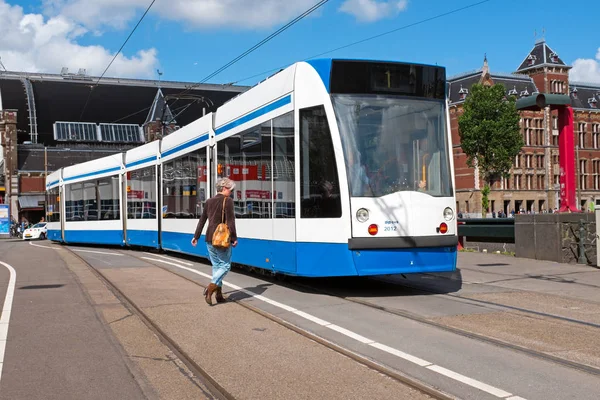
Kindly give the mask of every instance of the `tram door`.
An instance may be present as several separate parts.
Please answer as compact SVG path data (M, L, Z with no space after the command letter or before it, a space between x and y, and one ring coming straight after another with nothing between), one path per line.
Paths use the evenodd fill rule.
M273 268L277 271L296 272L296 253L295 249L296 235L295 204L295 150L294 117L293 111L272 119L272 181L273 189L272 193L273 227L273 254L272 258Z
M64 185L59 187L59 192L58 205L60 212L60 223L61 235L61 239L64 243L65 237L65 228L66 210L66 206L62 206L67 202L64 200L65 192Z

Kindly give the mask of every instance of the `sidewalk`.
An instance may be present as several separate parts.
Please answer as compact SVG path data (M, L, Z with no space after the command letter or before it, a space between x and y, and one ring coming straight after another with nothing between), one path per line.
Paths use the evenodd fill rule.
M237 399L286 399L299 398L356 399L374 398L381 399L396 399L400 398L425 399L429 397L389 378L261 316L233 302L211 306L206 304L202 295L203 288L160 268L150 265L123 265L116 266L102 266L101 273L116 286L189 356Z

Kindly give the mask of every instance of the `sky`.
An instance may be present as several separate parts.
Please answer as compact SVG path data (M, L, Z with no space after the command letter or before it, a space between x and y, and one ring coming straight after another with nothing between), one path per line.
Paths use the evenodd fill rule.
M490 0L456 13L424 22L423 21L483 0L329 0L325 5L209 81L211 83L253 85L278 69L339 47L412 24L417 24L384 36L323 55L329 57L372 59L436 64L446 67L448 76L479 69L486 53L491 72L513 72L532 49L536 40L543 36L548 44L571 68L570 80L600 84L600 36L598 32L599 1L573 0L567 3L556 0ZM157 69L162 73L161 80L193 82L200 81L314 5L318 0L157 0L104 76L158 79ZM62 67L68 67L71 73L85 67L89 75L100 77L152 0L0 0L0 60L7 70L18 71L60 73Z

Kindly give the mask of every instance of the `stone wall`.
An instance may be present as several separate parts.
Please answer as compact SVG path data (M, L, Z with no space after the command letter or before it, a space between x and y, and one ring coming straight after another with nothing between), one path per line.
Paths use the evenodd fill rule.
M573 213L569 214L550 214L516 215L515 224L515 252L517 257L529 258L567 263L583 263L589 265L596 265L596 231L595 214L589 213ZM580 243L583 243L583 255L580 249Z

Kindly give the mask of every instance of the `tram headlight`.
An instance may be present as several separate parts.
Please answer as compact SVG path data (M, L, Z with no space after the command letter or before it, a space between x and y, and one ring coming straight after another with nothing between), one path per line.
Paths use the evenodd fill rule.
M366 222L369 218L369 212L367 209L363 208L357 210L356 215L357 220L362 223Z
M454 214L453 210L449 207L446 207L444 210L443 215L445 220L449 221L453 219L454 215Z

